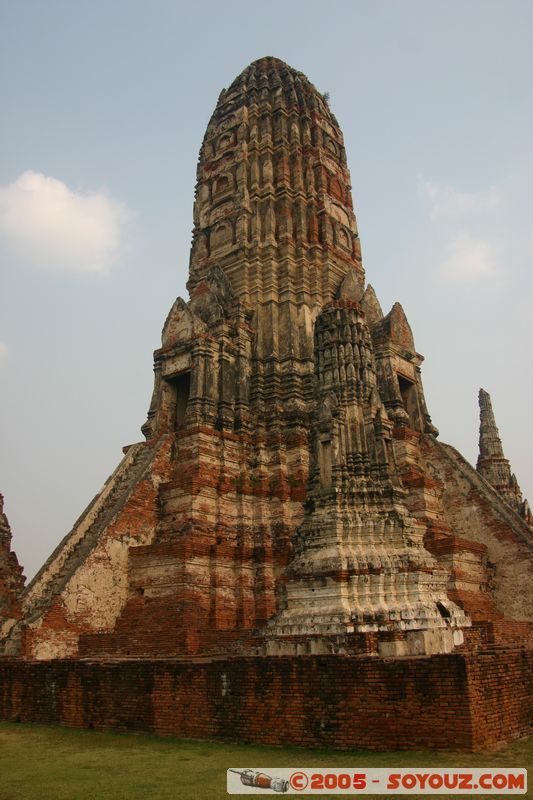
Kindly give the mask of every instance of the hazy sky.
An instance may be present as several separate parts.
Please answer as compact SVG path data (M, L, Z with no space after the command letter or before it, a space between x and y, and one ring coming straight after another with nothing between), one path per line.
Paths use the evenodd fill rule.
M30 578L120 461L122 446L140 440L152 389L152 351L159 345L161 326L177 294L185 296L196 163L204 131L219 94L249 62L266 55L277 56L307 75L320 91L330 92L330 104L344 133L367 276L386 311L399 299L408 314L418 350L426 356L423 373L428 406L442 437L475 463L478 432L477 393L480 385L491 393L503 444L525 494L533 501L531 336L533 177L533 3L514 0L299 1L181 3L159 0L0 0L0 222L1 300L0 315L1 447L0 483L19 558Z

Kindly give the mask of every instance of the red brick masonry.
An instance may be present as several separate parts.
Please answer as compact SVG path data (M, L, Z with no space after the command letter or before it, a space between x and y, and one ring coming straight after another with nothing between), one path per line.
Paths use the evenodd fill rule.
M251 741L259 743L333 747L338 748L483 750L531 733L533 698L531 691L533 650L498 650L482 653L463 653L391 660L337 656L315 656L182 660L124 660L102 663L79 661L24 662L0 659L0 718L6 720L127 731L140 731L188 738Z

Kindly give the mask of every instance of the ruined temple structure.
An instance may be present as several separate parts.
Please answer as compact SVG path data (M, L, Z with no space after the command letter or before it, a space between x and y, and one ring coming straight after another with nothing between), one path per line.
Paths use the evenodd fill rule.
M12 536L8 520L4 512L4 498L0 493L0 637L4 638L21 614L20 599L24 586L25 581L22 568L19 564L15 553L11 551Z
M154 352L154 389L142 442L126 447L120 464L18 600L19 606L1 645L11 664L24 664L22 683L29 708L45 669L54 670L54 686L63 686L50 715L70 724L89 724L89 716L114 705L102 725L201 735L235 735L263 741L280 741L263 710L285 685L288 703L304 704L301 692L313 692L324 663L332 693L321 712L327 716L348 690L345 670L361 670L349 680L351 693L367 691L366 710L375 699L377 716L357 729L318 720L313 740L292 731L288 741L371 746L412 746L433 740L413 732L413 725L440 726L435 746L475 746L525 732L526 703L515 687L526 686L522 648L531 641L533 557L532 521L503 454L487 394L482 392L481 452L477 472L453 447L440 443L427 409L421 377L422 359L400 303L384 314L364 272L342 134L326 100L301 73L272 57L251 64L221 93L204 138L198 164L187 300L176 299L163 326L161 347ZM102 679L104 664L136 662L135 708L146 700L150 725L115 705L126 695L108 672L97 704L87 687ZM168 716L178 684L178 662L204 717L213 701L215 728L193 728L192 712L170 723ZM491 702L484 686L509 698L507 715L492 721L489 710L478 728L469 716L460 736L442 708L467 715ZM403 721L397 695L395 739L379 716L393 689L391 680L411 699ZM431 684L431 698L418 714L413 696ZM14 698L1 713L12 719L17 703ZM502 652L513 666L502 678ZM115 680L133 680L130 666ZM236 697L251 713L239 717ZM496 661L475 660L489 649Z

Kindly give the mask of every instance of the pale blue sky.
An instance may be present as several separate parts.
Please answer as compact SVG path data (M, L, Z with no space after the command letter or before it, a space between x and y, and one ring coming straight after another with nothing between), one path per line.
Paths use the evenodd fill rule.
M405 306L419 351L426 356L423 374L429 408L442 437L475 462L478 430L477 391L481 385L491 393L504 447L525 493L533 500L530 334L533 244L531 228L533 171L533 4L516 0L317 2L178 2L119 0L0 0L0 220L1 300L0 314L1 446L0 483L14 535L14 545L29 577L35 572L119 461L122 445L139 440L152 389L152 358L166 314L177 294L185 295L196 162L204 130L219 94L250 61L273 54L305 73L320 91L330 92L330 104L344 132L366 272L386 312L397 299Z

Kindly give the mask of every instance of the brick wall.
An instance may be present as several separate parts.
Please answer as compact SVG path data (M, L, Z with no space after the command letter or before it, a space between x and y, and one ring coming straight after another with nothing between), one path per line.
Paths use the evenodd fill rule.
M531 678L533 651L517 650L479 654L452 654L410 659L384 660L330 656L318 656L184 660L132 660L103 663L80 661L29 662L0 660L0 718L37 723L171 734L188 738L250 741L267 744L291 744L340 748L477 750L489 748L500 742L529 734L532 715Z

